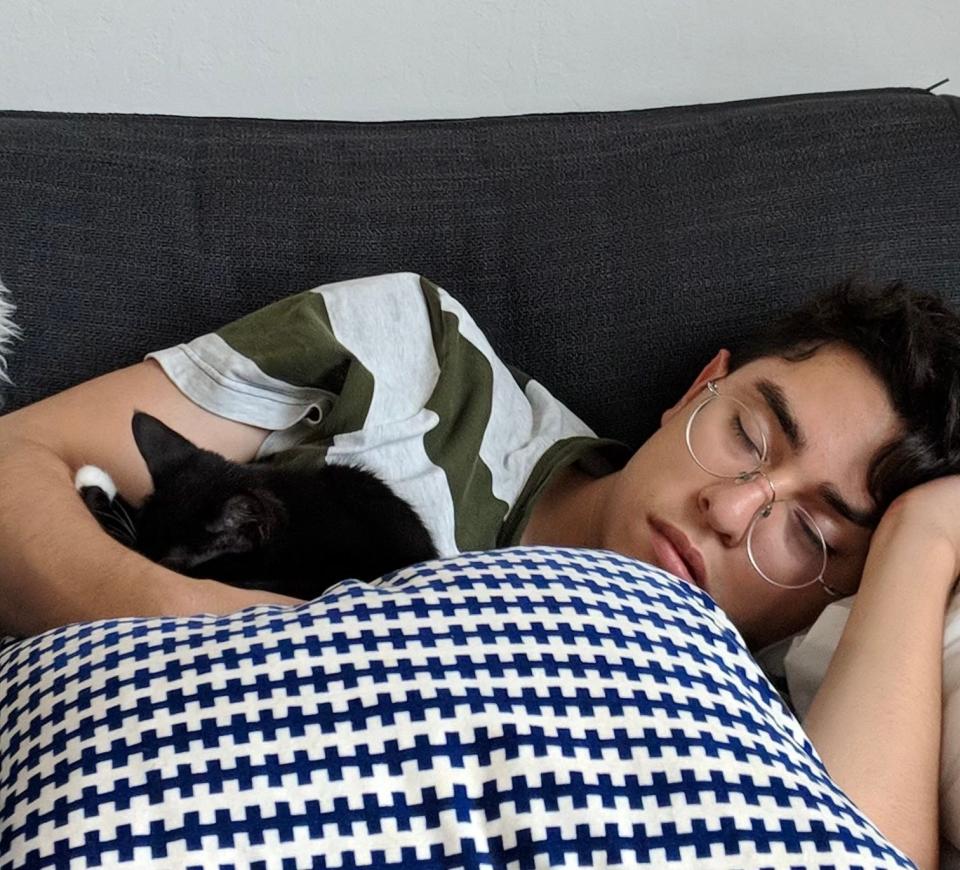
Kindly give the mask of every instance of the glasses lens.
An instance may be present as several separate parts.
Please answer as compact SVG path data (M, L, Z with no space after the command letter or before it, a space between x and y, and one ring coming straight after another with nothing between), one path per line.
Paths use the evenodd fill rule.
M734 399L721 396L709 400L698 409L691 418L688 430L689 447L696 461L708 472L723 477L735 478L742 473L756 470L764 458L765 444L762 432L755 416L747 406Z
M773 502L768 513L759 513L752 524L748 540L748 552L757 570L769 581L779 586L790 587L805 586L817 580L825 570L827 555L821 533L810 515L797 503L791 501Z
M808 585L821 577L826 566L827 554L822 535L809 513L794 501L779 501L773 503L753 520L748 537L748 551L755 568L771 583L784 587L800 587ZM688 424L687 435L690 450L698 464L707 471L717 476L732 479L743 473L757 471L766 457L765 441L757 418L746 405L731 397L718 396L708 400L695 411Z

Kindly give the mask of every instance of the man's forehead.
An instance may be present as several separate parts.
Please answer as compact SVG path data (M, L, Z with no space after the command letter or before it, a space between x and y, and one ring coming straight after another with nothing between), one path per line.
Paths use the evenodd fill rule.
M800 360L790 360L779 357L762 357L752 361L734 373L755 392L757 382L766 380L775 384L797 409L815 421L830 415L867 427L890 424L896 426L897 420L886 386L870 367L856 352L841 345L826 345L808 357Z

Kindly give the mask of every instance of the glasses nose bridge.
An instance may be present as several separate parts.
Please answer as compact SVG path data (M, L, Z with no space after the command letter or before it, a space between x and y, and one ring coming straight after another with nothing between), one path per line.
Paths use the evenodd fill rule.
M716 501L713 508L721 512L717 517L717 521L723 524L732 538L741 539L745 542L751 527L757 518L768 515L772 504L770 481L761 470L745 471L733 478L729 477L714 481L727 491L727 496Z
M769 511L770 506L777 500L777 493L775 485L767 473L762 468L758 468L751 471L746 471L737 476L737 481L741 483L751 483L762 479L770 493L765 494L766 499L761 508Z

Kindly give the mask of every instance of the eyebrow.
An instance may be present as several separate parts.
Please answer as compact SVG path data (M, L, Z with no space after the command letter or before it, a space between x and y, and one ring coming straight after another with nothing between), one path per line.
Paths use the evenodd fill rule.
M775 416L784 434L788 440L794 452L800 453L806 448L807 444L806 438L781 387L768 379L760 379L753 384L766 402L769 409Z
M762 377L753 385L763 398L795 453L800 453L807 447L807 439L782 388L774 382ZM840 515L854 524L869 529L875 528L877 524L876 511L858 509L848 503L833 484L822 484L818 489L819 496Z
M842 516L857 525L872 530L877 526L878 522L875 511L866 511L855 508L845 501L836 488L831 484L822 484L818 490L822 498Z

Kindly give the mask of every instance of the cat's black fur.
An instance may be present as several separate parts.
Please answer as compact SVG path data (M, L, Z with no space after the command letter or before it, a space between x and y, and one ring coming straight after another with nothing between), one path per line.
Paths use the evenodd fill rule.
M437 553L426 528L414 510L369 470L330 464L315 468L284 468L263 460L240 465L200 448L151 415L137 411L132 418L133 436L150 472L155 489L137 509L117 495L112 500L98 485L80 488L81 497L109 534L152 560L188 576L218 580L241 587L258 588L309 600L344 577L371 579L397 568L435 557Z

